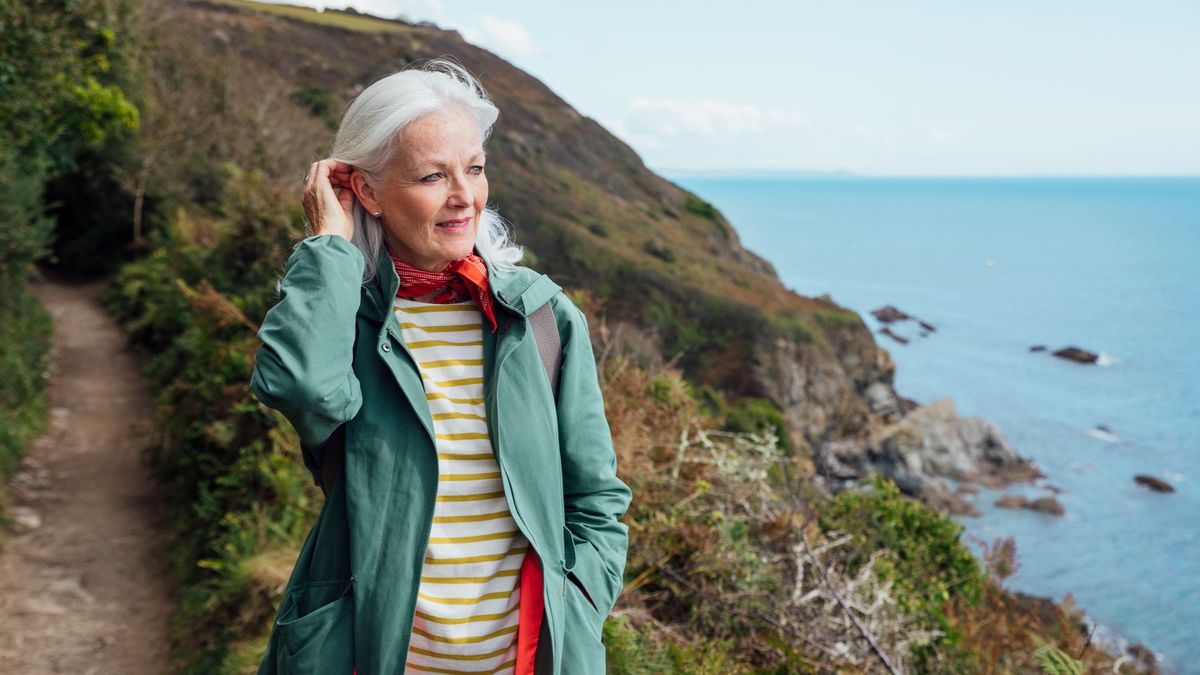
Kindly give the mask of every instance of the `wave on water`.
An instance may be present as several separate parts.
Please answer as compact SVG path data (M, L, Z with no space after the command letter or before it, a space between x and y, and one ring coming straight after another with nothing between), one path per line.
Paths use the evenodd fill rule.
M1158 666L1169 668L1173 665L1165 654L1140 643L1136 643L1122 634L1109 624L1093 619L1085 613L1082 618L1090 636L1091 642L1113 655L1125 654L1130 647L1137 644L1149 650L1153 655ZM1117 660L1118 664L1132 660L1126 655Z
M1121 363L1124 361L1120 358L1104 352L1099 352L1095 364L1099 366L1109 366Z
M1087 435L1102 441L1110 443L1115 443L1119 440L1117 434L1108 429L1099 427L1092 427L1086 431Z

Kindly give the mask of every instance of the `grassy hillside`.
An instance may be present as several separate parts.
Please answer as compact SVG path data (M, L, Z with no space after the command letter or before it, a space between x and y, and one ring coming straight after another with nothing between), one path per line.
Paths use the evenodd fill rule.
M862 326L854 313L789 292L780 283L768 263L742 247L735 231L715 207L648 170L631 148L567 104L543 84L493 54L465 42L458 33L330 10L322 13L293 7L230 1L192 3L186 19L214 49L237 54L238 59L257 63L289 84L289 97L333 125L346 102L364 86L416 59L452 54L480 78L502 113L488 145L491 199L515 226L517 240L531 249L530 264L572 287L588 288L607 303L611 313L646 328L665 358L681 355L680 365L693 377L737 392L754 389L739 362L718 367L732 344L753 342L765 335L791 340L824 342L830 322ZM307 140L311 157L323 157L332 135L324 128ZM292 167L304 167L306 157L296 157Z

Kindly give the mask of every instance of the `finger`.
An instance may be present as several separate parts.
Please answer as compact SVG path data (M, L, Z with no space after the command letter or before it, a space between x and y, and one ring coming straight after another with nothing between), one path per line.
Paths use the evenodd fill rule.
M349 184L349 180L351 176L351 172L347 165L343 164L334 169L330 174L331 180L340 183Z
M330 160L320 160L314 164L316 164L318 177L325 178L327 179L330 174Z
M354 202L355 202L355 194L350 190L346 189L342 189L338 195L338 201L340 205L347 214L348 218L351 215Z

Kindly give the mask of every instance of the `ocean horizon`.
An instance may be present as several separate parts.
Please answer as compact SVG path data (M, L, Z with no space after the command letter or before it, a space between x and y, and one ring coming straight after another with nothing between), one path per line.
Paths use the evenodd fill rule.
M1200 176L1052 176L876 177L848 174L667 172L663 174L716 206L732 223L744 245L773 263L784 285L807 297L828 294L835 302L858 312L896 363L895 390L924 404L949 396L961 415L993 419L1021 455L1036 461L1067 511L1062 517L992 506L1001 492L984 490L974 498L982 516L959 518L970 546L1011 535L1017 543L1018 568L1007 584L1014 590L1061 600L1067 594L1111 639L1141 642L1161 656L1164 665L1184 673L1200 673L1200 645L1194 640L1200 620L1200 395L1200 363L1191 352L1200 321ZM888 304L936 326L923 336L913 321L891 324L892 331L909 340L906 345L877 332L884 326L869 313ZM1099 353L1099 365L1081 365L1049 354L1069 345ZM1171 483L1174 494L1157 494L1133 482L1136 474L1149 474ZM1026 486L1002 491L1038 497L1048 490Z

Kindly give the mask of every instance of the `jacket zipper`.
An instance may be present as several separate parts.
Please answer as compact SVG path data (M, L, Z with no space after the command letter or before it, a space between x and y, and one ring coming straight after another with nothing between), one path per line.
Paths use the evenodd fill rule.
M489 433L492 438L493 448L502 476L505 487L506 501L516 524L538 556L544 570L546 566L546 558L540 554L534 538L530 536L529 531L513 502L512 495L511 482L504 464L501 459L499 428L497 415L499 390L499 377L502 363L496 362L492 375L492 394L487 415L488 423L491 428ZM543 622L551 620L551 604L545 601L545 590L543 590ZM549 647L552 663L557 650L552 630L547 632L549 638ZM497 339L495 347L498 353L501 341ZM562 591L565 596L565 574Z
M405 649L403 668L402 672L407 671L407 658L408 650L411 645L412 629L415 625L420 581L424 568L424 562L427 554L433 519L436 508L436 499L438 490L435 488L433 505L427 505L426 512L428 516L425 520L422 532L420 554L416 562L416 569L419 570L415 578L415 585L411 587L411 596L413 600L413 610L408 623L408 644ZM385 330L390 339L394 339L415 364L415 359L401 337L395 334L389 325ZM439 478L436 484L440 485L440 462L436 464ZM436 438L430 438L434 445L434 451L436 457ZM389 318L394 320L395 316L392 310L389 310Z

